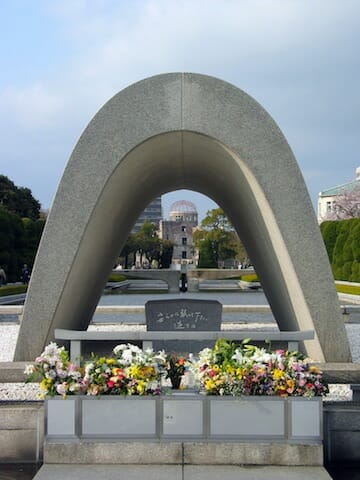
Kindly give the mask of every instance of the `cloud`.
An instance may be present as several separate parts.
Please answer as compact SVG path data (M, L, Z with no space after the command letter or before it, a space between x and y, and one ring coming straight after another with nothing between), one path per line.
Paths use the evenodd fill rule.
M64 111L64 105L61 97L55 93L50 91L46 86L39 84L35 84L22 88L9 86L0 92L1 116L10 122L26 130L33 130L47 128L51 128L56 121L56 118Z
M48 42L46 60L37 62L38 70L29 77L19 77L0 85L0 123L4 139L0 148L1 166L9 156L15 160L4 170L15 179L20 176L25 162L30 162L36 172L44 171L45 179L35 192L43 203L55 189L55 181L48 170L60 172L81 132L101 106L118 91L138 80L159 73L174 71L191 71L216 76L236 85L251 95L268 110L283 131L295 153L306 180L312 180L312 192L326 188L327 184L316 186L317 173L330 165L330 172L336 175L340 155L342 168L350 169L346 179L356 167L360 119L360 98L358 94L360 60L353 47L360 43L358 24L360 4L357 0L319 0L315 1L291 0L135 0L129 1L109 0L66 0L51 2L43 0L37 13L51 26L52 37L44 27L44 42ZM23 40L27 46L26 54L38 57L42 53L37 49L31 52L31 37L25 30ZM50 64L46 63L52 48L51 41L57 43ZM49 155L53 166L48 169ZM57 57L59 44L63 49ZM324 176L324 183L332 179Z

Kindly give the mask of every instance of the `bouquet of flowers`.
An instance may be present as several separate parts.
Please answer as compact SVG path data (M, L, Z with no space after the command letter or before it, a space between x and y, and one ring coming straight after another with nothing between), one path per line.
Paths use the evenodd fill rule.
M42 398L46 395L53 396L60 395L65 399L67 395L71 395L82 392L84 388L82 380L82 370L70 361L68 354L64 347L60 347L55 343L50 343L39 357L36 358L34 363L26 367L25 372L28 376L28 382L33 381L35 377L41 377L40 386L43 393Z
M185 373L186 369L186 362L185 358L181 357L176 357L178 356L169 353L166 357L166 361L165 365L166 377L164 378L169 378L172 384L172 388L177 389L180 387L182 377Z
M205 348L199 354L199 358L192 361L191 369L200 382L201 387L207 394L216 395L262 395L301 396L310 397L328 394L328 388L322 377L322 373L299 353L277 350L273 352L248 344L249 340L244 341L239 347L233 343L220 338L213 349Z
M99 358L93 357L91 362L85 364L84 384L86 385L86 392L88 395L111 394L140 395L160 393L160 378L165 361L165 357L162 352L154 353L152 349L142 350L140 348L130 344L122 344L115 347L113 351L115 357L107 358L103 357Z

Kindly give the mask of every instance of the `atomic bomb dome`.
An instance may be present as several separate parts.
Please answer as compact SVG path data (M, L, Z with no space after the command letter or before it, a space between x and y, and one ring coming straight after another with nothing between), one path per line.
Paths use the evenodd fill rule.
M185 200L181 200L173 203L170 208L169 217L171 221L183 221L194 222L197 226L198 218L198 214L195 205L190 201Z

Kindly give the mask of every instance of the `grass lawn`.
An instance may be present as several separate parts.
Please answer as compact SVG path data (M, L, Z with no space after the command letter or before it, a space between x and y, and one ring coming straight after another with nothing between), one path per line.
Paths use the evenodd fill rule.
M27 285L5 285L0 287L0 297L3 296L19 294L25 293L27 290Z
M360 295L360 286L354 285L348 285L336 284L336 288L337 292L341 293L357 295Z

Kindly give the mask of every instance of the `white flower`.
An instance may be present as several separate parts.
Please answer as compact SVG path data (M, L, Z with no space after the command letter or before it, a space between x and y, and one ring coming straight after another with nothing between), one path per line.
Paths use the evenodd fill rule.
M77 383L73 383L75 384L71 384L69 388L70 393L71 392L75 392L79 391L80 387L81 386Z
M89 375L94 369L94 363L88 363L87 365L86 363L85 370L85 374Z
M30 364L25 366L24 374L29 375L30 375L35 372L35 368L34 365Z
M113 352L115 355L119 355L122 351L126 349L128 347L124 344L120 344L120 345L115 346L113 350Z
M246 364L247 360L246 356L244 356L241 350L237 349L236 349L234 354L232 358L233 359L240 365Z
M66 393L66 384L67 386L66 382L59 384L56 386L56 390L58 394L64 396Z
M253 355L252 358L255 362L264 363L268 363L271 359L271 354L266 351L265 349L260 349L260 348L255 350Z

